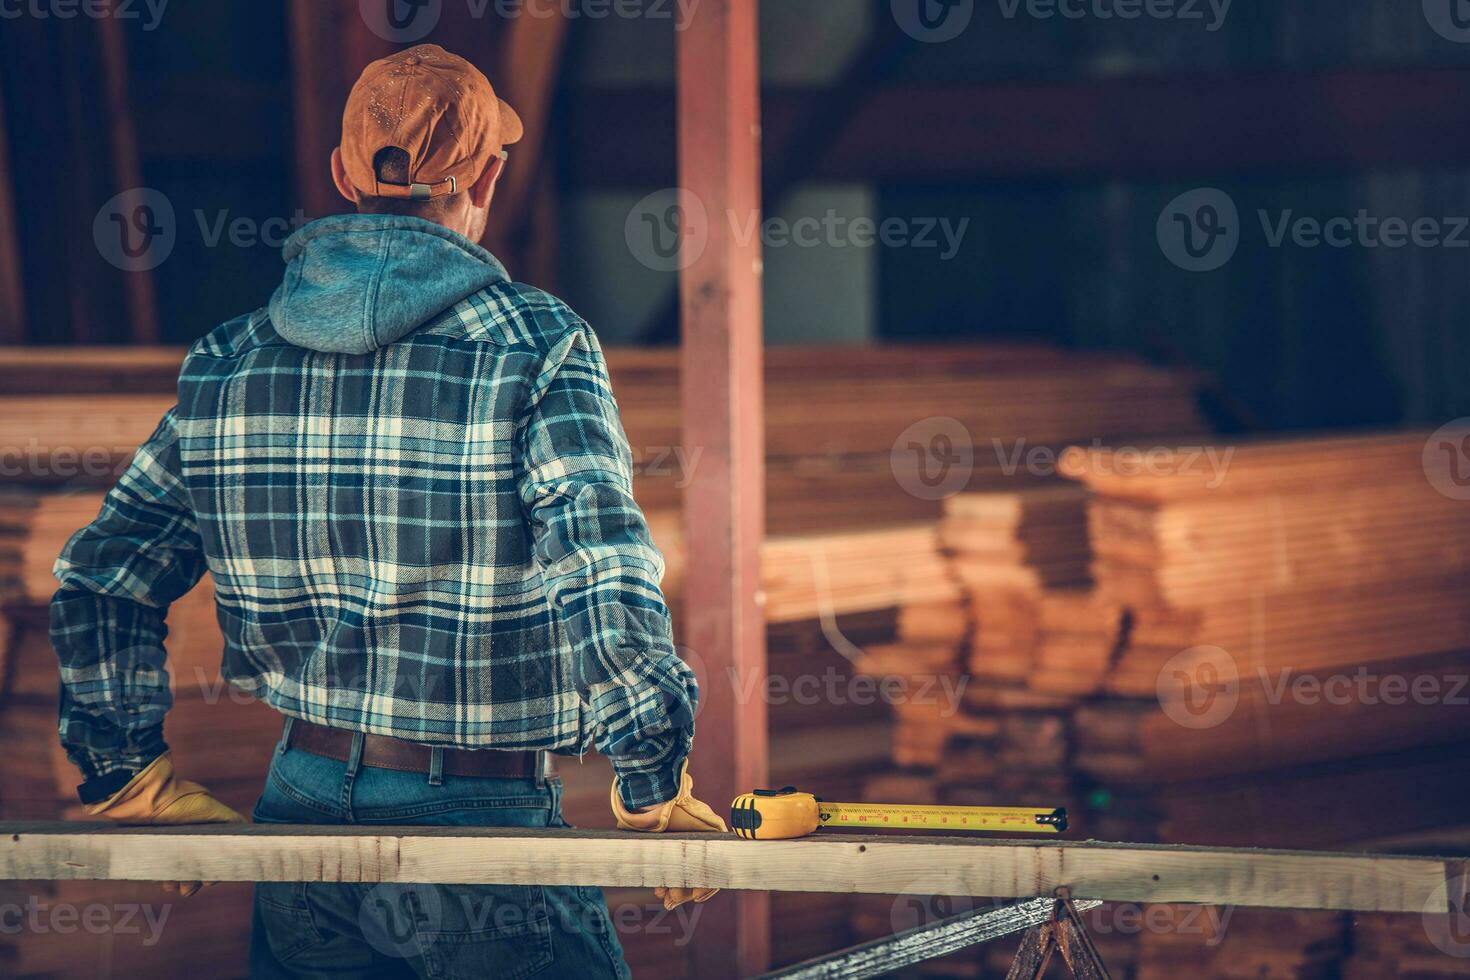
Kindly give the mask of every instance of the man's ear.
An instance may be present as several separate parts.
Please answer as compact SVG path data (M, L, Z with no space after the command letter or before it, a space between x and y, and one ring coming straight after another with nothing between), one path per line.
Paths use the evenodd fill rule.
M340 194L351 203L358 204L360 200L360 193L347 177L340 147L333 149L331 160L331 166L333 182Z
M471 203L477 208L484 208L489 204L492 198L497 184L504 171L505 157L496 156L490 163L480 177L470 189Z

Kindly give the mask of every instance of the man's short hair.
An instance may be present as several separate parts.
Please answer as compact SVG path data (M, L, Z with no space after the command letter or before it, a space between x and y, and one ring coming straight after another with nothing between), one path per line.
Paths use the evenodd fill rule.
M451 195L427 200L419 200L363 196L359 202L359 210L365 213L402 215L425 218L444 214L455 196ZM406 185L410 183L409 169L410 159L406 151L397 147L385 147L374 156L374 168L378 180L384 183Z

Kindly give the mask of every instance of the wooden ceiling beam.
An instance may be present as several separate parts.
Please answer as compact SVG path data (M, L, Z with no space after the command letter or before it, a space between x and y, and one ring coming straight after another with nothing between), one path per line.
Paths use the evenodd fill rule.
M113 14L95 19L103 72L103 90L115 186L124 197L119 212L126 215L145 205L145 184L131 98L131 75L127 53L127 42L120 17L116 16L117 0L107 0ZM160 327L154 275L151 268L121 271L128 310L129 338L133 344L156 344L160 339Z
M392 53L396 46L372 33L361 15L357 3L326 3L321 0L290 0L288 19L293 75L293 96L297 198L307 216L313 218L348 210L331 181L330 154L340 141L342 114L349 91L364 67L372 61Z
M522 15L505 23L503 48L492 80L498 82L500 95L516 109L526 127L522 141L510 149L510 162L498 189L487 243L493 253L517 266L555 237L557 229L532 227L538 201L543 207L555 203L545 199L551 176L546 165L550 123L570 20L560 8L536 16ZM536 275L537 284L546 287L544 267ZM551 259L543 254L536 265L548 266Z
M973 181L979 179L1169 179L1183 176L1340 173L1391 167L1470 166L1470 75L1460 69L1354 70L1182 75L1129 78L888 85L867 94L827 150L811 161L807 177L831 180ZM569 105L562 171L570 187L647 188L673 183L673 93L667 89L583 91ZM767 90L762 102L768 152L775 154L827 96L820 90ZM614 137L620 153L603 152Z

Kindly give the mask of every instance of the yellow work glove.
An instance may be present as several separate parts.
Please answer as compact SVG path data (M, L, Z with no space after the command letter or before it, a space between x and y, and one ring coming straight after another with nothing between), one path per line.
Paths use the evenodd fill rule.
M694 832L727 833L727 825L709 806L693 797L687 761L681 771L679 789L674 799L644 812L633 812L626 809L621 801L615 779L611 794L611 804L619 829L650 833L673 833ZM717 888L662 887L656 888L656 896L662 900L664 908L670 911L690 901L703 904L719 892Z
M169 753L164 753L137 774L120 790L104 801L85 807L88 815L103 817L123 824L172 825L229 823L249 823L246 818L210 795L202 785L176 777ZM178 891L185 897L191 896L207 883L193 882L167 882L162 885L167 892Z

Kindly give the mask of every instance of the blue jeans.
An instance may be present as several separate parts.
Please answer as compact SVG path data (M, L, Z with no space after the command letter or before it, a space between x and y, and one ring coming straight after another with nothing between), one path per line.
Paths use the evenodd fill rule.
M601 890L587 887L291 883L261 882L256 887L252 929L251 976L257 978L529 978L629 978L629 972ZM563 827L560 780L443 777L360 766L289 748L283 735L253 817L256 823L421 825L503 827Z

